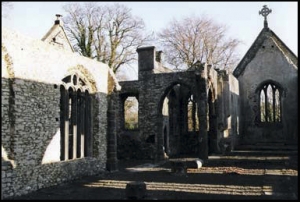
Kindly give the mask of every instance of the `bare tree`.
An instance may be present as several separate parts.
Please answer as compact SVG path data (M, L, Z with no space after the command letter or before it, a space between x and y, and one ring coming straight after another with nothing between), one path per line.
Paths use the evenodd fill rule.
M145 25L142 19L131 14L131 10L125 6L117 3L112 5L101 6L94 2L84 3L84 7L78 3L65 5L64 8L68 15L64 21L66 31L71 41L74 45L74 49L84 56L89 57L108 64L111 69L116 73L121 66L136 60L136 49L140 46L151 40L151 35L145 35Z
M177 69L185 64L184 69L191 68L198 60L202 63L206 62L210 63L219 68L222 69L230 67L238 62L238 58L234 51L240 42L236 39L226 39L226 33L227 29L226 26L218 24L211 19L206 18L205 16L200 17L194 16L184 18L180 21L173 19L165 29L158 33L159 40L163 48L166 55L165 57L168 63L172 65Z

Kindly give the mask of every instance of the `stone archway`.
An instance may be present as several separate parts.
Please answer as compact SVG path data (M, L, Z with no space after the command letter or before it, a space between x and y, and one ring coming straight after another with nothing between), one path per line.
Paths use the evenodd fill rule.
M158 120L159 131L157 139L157 145L160 142L162 146L158 145L158 148L163 147L165 152L171 157L178 157L184 155L189 155L193 156L197 155L198 140L197 136L199 135L199 127L191 130L189 124L195 127L196 123L190 123L191 121L194 122L199 121L197 114L198 110L196 110L197 106L196 100L194 103L192 112L192 106L189 106L189 102L194 93L191 87L183 83L174 83L166 88L160 100L158 111Z

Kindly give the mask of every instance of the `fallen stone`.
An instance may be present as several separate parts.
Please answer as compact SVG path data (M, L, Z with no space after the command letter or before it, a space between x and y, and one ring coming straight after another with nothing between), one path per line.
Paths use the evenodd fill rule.
M144 182L138 181L133 182L127 183L126 188L126 195L127 199L132 200L138 200L143 199L146 195L146 184Z

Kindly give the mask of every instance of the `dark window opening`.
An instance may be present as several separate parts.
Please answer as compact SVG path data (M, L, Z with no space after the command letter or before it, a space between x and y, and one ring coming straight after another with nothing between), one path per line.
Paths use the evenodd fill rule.
M280 123L282 119L281 99L281 95L282 93L280 88L276 85L271 83L268 83L264 85L258 90L260 100L259 105L259 113L260 122L263 123Z
M61 132L61 161L91 156L91 149L89 149L91 146L91 130L90 126L91 116L91 99L88 90L84 91L80 89L87 89L82 79L78 79L78 76L74 75L66 76L62 81L65 83L61 86L61 104L60 102L61 110L61 122L60 126ZM67 90L65 86L67 86Z

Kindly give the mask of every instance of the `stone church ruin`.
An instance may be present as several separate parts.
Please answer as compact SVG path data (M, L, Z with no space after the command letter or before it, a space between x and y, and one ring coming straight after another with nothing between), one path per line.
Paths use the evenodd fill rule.
M182 155L196 156L203 159L207 159L209 153L220 153L221 151L219 143L221 139L226 139L226 142L234 147L235 142L235 138L238 134L237 126L238 110L238 99L237 101L238 85L237 81L233 76L228 74L225 70L215 70L212 65L206 64L196 63L193 68L183 72L171 72L163 66L160 60L162 52L157 50L153 47L145 47L137 49L138 55L139 73L137 81L128 81L118 82L123 87L118 93L116 103L120 120L116 123L117 139L123 146L118 147L118 154L122 155L132 148L136 150L128 154L127 158L153 158L157 160L164 160L164 153L171 157L178 157ZM133 96L137 98L139 106L138 110L139 116L138 130L131 131L126 129L124 123L124 102L129 96ZM228 117L234 128L229 131L228 122ZM132 147L133 144L143 145L139 147ZM232 108L228 103L233 102ZM231 101L227 96L232 97ZM127 143L128 148L123 143ZM152 138L152 142L148 140Z
M42 40L32 39L7 29L2 29L2 92L1 97L2 139L2 198L8 198L25 194L46 187L55 185L85 176L98 174L106 170L111 171L118 171L118 159L150 159L156 162L163 161L169 158L196 157L206 161L211 154L222 154L235 149L238 145L273 144L298 144L298 58L268 26L267 19L268 11L260 12L265 18L264 27L232 73L217 68L210 64L199 62L186 71L174 72L163 65L163 52L156 50L155 46L137 48L138 60L138 80L128 81L118 81L110 68L106 64L75 54L58 17L53 26ZM131 128L126 126L124 104L129 98L138 101L138 123Z

